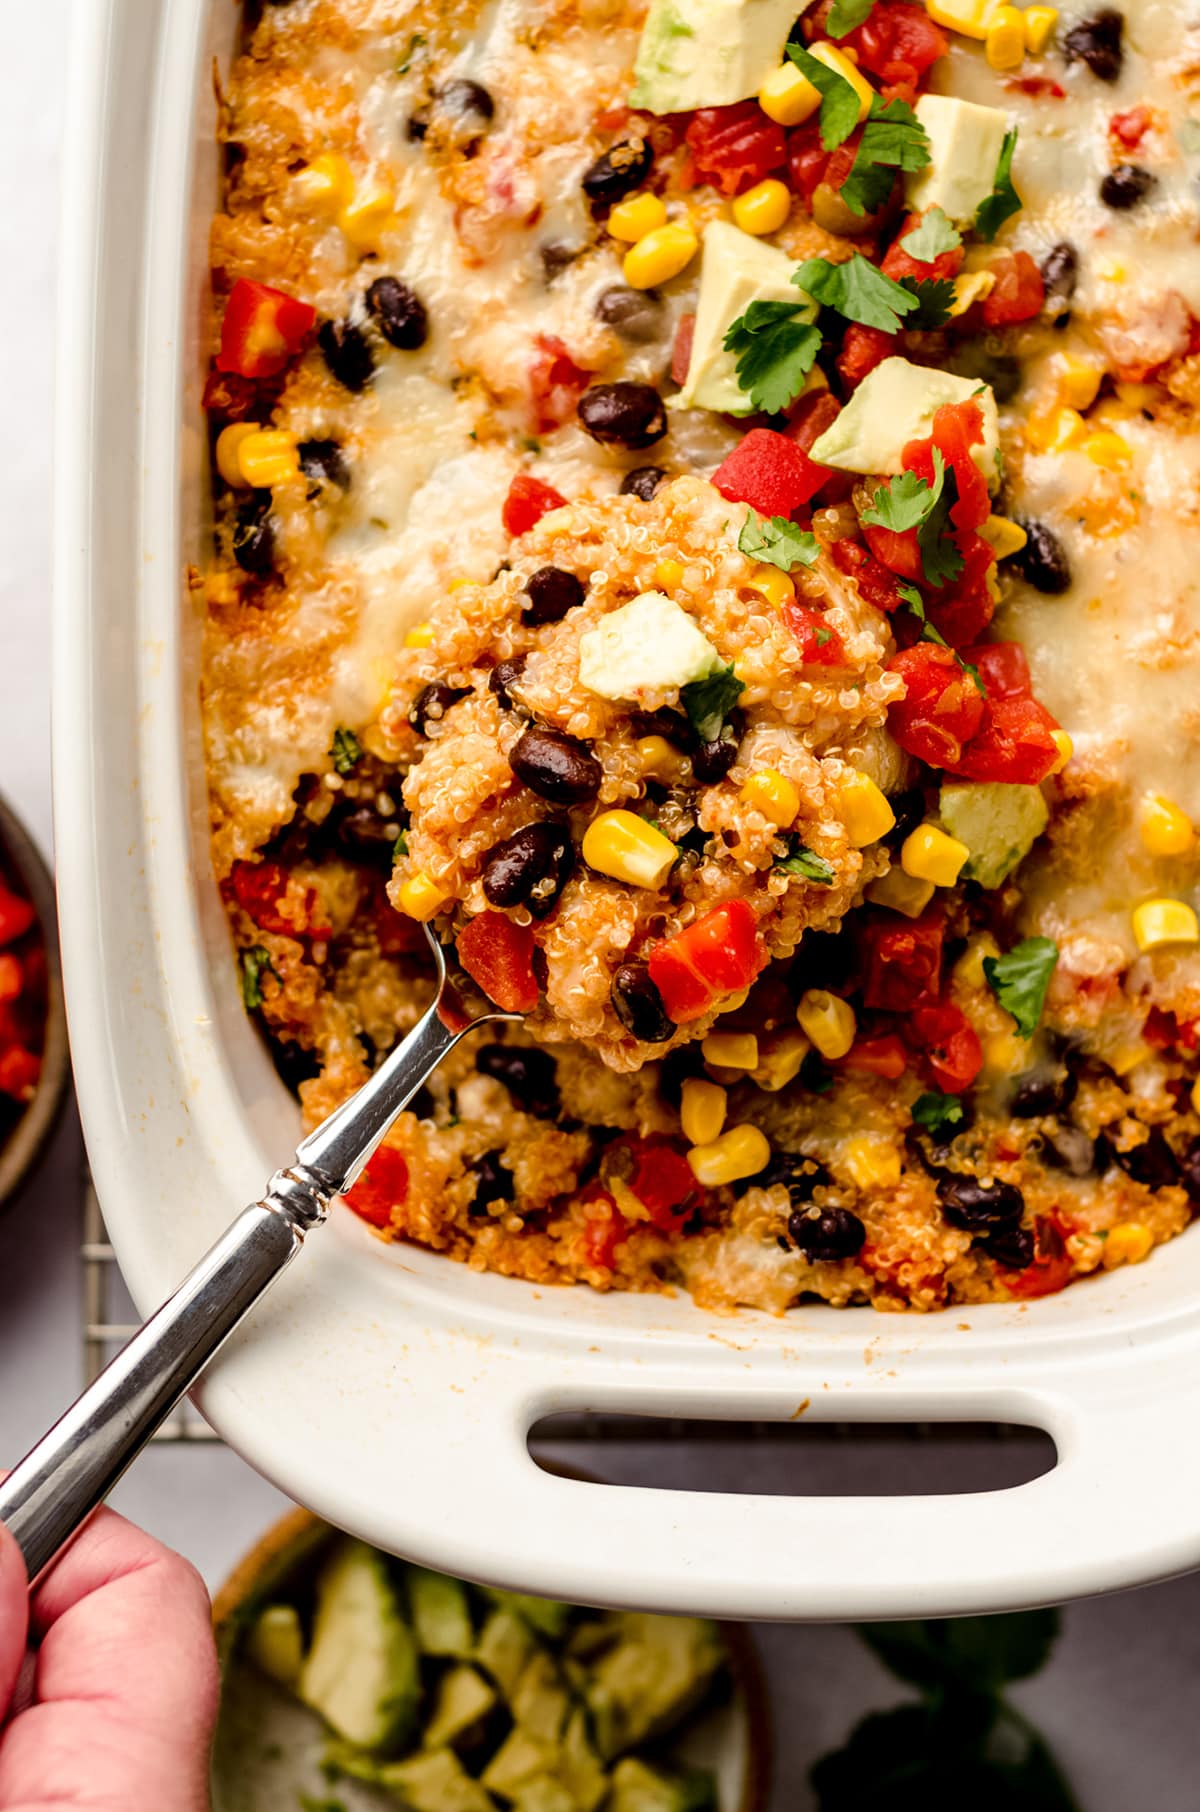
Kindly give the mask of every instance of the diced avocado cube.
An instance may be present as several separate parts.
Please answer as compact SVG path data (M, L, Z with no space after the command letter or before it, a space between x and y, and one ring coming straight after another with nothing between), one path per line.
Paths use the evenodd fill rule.
M300 1619L294 1606L283 1604L265 1606L252 1624L245 1639L245 1653L268 1676L289 1689L295 1689L303 1664L303 1637Z
M755 95L768 74L780 64L797 13L796 0L652 0L636 56L630 104L660 115L731 103Z
M414 1732L421 1693L416 1642L404 1618L384 1557L360 1541L338 1541L318 1578L312 1645L299 1677L298 1695L348 1741L362 1748L385 1752L395 1750Z
M684 609L660 591L644 592L606 616L592 629L579 638L579 683L599 696L613 700L635 699L646 691L671 691L704 677L721 663L717 651ZM523 1610L529 1622L535 1619Z
M700 282L691 355L685 382L671 406L704 409L738 415L754 412L754 404L738 382L736 372L737 355L724 347L724 338L731 324L754 302L784 302L800 310L797 320L815 320L818 307L789 280L796 262L783 251L719 219L705 227Z
M1003 111L949 96L926 94L917 102L915 112L930 141L931 162L905 178L908 208L922 212L939 205L954 222L971 223L980 205L992 194L997 168L1007 128L1007 117Z
M480 1635L474 1658L490 1675L506 1699L510 1698L535 1646L535 1639L528 1623L513 1610L498 1607L488 1618Z
M999 482L995 455L999 445L998 411L993 391L978 380L912 364L900 357L886 359L862 381L838 417L809 450L813 461L866 475L900 472L903 450L911 440L929 437L939 408L973 399L979 403L983 418L984 443L972 449L972 456L993 489Z
M568 1789L556 1776L546 1774L529 1779L518 1789L514 1803L514 1812L579 1812L576 1803Z
M515 1722L530 1735L543 1743L557 1744L570 1708L569 1694L562 1680L554 1657L546 1651L540 1651L531 1657L521 1675L511 1696L510 1707Z
M423 1752L400 1761L383 1764L378 1770L377 1783L395 1796L412 1812L495 1812L496 1802L482 1784L468 1775L453 1752L447 1748Z
M622 1640L596 1663L587 1694L595 1742L602 1758L608 1759L671 1727L700 1699L724 1660L724 1651L715 1625L707 1620L628 1613L622 1617Z
M612 1793L607 1812L708 1812L717 1805L713 1776L705 1770L693 1770L677 1775L664 1773L635 1758L626 1758L617 1764L612 1777Z
M495 1691L474 1668L467 1665L460 1665L452 1668L445 1674L438 1688L433 1711L423 1733L423 1745L430 1748L451 1744L486 1715L495 1702Z
M556 1751L555 1746L538 1741L517 1725L510 1733L483 1771L481 1779L487 1789L511 1799L524 1782L549 1771L555 1764Z
M1048 823L1048 807L1039 786L992 782L966 783L947 782L939 793L939 817L947 831L970 849L970 855L961 875L988 889L998 887L1019 864Z
M466 1588L462 1582L440 1573L410 1565L405 1573L413 1624L419 1646L427 1654L467 1658L474 1648L474 1634Z
M605 1770L590 1742L586 1711L580 1706L570 1713L563 1735L558 1769L562 1779L570 1791L578 1812L596 1812L609 1791L609 1781Z

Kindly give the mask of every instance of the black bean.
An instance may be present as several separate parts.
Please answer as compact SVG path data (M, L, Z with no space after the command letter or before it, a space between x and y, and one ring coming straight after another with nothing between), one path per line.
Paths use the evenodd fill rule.
M785 1186L794 1205L801 1206L811 1201L815 1187L831 1185L832 1179L829 1172L818 1160L801 1153L781 1151L774 1153L764 1168L747 1180L746 1187L768 1187L780 1184Z
M580 257L585 248L579 244L557 241L543 243L539 248L539 253L544 280L548 286L567 268Z
M1069 559L1058 537L1040 521L1023 520L1021 524L1028 538L1025 547L1012 557L1011 564L1024 580L1045 595L1059 595L1068 590L1073 580Z
M1104 8L1071 29L1063 39L1063 51L1068 62L1083 61L1097 78L1108 83L1116 83L1121 73L1123 58L1122 43L1124 16L1114 8Z
M809 931L804 934L787 977L789 990L795 999L810 988L820 988L836 993L842 991L848 983L856 961L854 943L850 936L842 932Z
M638 711L631 713L631 725L637 737L660 736L684 751L689 751L696 746L696 737L686 717L664 706L652 712Z
M349 468L340 444L334 439L313 439L301 443L298 449L301 471L316 484L328 483L346 489L350 481Z
M276 1071L292 1093L298 1093L300 1084L314 1078L320 1074L322 1065L315 1053L289 1041L279 1041L269 1037L268 1049Z
M1010 1105L1010 1113L1016 1118L1027 1118L1064 1113L1074 1099L1078 1085L1076 1076L1068 1070L1060 1077L1033 1075L1018 1079Z
M431 682L422 689L409 712L409 721L421 736L429 736L431 725L439 724L449 709L467 694L467 689L452 687L442 682Z
M352 856L385 862L390 870L399 819L383 817L370 805L360 807L337 817L335 827L336 842Z
M788 1230L792 1243L811 1260L837 1261L852 1257L860 1251L866 1239L866 1229L860 1218L849 1210L840 1208L825 1208L816 1213L805 1209L795 1209L789 1217Z
M553 1119L557 1117L559 1106L555 1059L544 1050L512 1045L490 1044L481 1047L476 1054L476 1067L479 1072L503 1084L511 1093L517 1106L540 1118Z
M370 380L374 370L374 358L370 347L361 329L348 321L324 321L318 332L318 341L329 371L344 387L353 392L361 392Z
M510 767L522 783L539 796L561 805L579 804L595 799L603 778L603 769L587 745L560 732L530 726L521 735L509 756Z
M429 118L427 113L420 112L410 115L406 124L406 136L409 141L415 143L423 141L427 135L429 128Z
M1190 1202L1200 1206L1200 1137L1192 1140L1184 1151L1180 1159L1181 1178Z
M695 1041L680 1045L663 1058L658 1068L658 1090L661 1098L678 1112L680 1108L683 1082L693 1078L707 1078L707 1073L699 1043Z
M731 721L723 726L720 736L713 741L698 744L692 752L693 777L702 785L714 785L726 776L736 761L741 737L740 727Z
M937 1190L945 1218L953 1226L976 1234L1014 1225L1023 1219L1025 1203L1020 1189L998 1180L984 1182L974 1177L943 1174L938 1179Z
M514 708L509 688L518 682L524 670L528 656L521 655L499 662L491 671L488 682L489 689L500 701L503 708L507 710Z
M639 1042L654 1044L666 1042L672 1038L677 1028L667 1015L661 994L651 978L647 965L640 963L627 963L618 968L613 978L610 997L615 1012L623 1027Z
M273 569L274 555L274 537L270 519L271 495L270 490L259 490L238 505L232 537L232 550L235 560L244 571L259 577L267 576Z
M1148 1139L1126 1151L1118 1150L1107 1138L1102 1141L1103 1154L1135 1181L1153 1190L1179 1184L1181 1180L1180 1165L1160 1128L1150 1129Z
M651 501L662 484L666 481L668 474L664 469L653 466L645 466L632 469L625 474L620 486L620 494L636 496L644 501Z
M577 575L549 564L535 571L526 582L525 591L529 601L523 608L525 621L533 627L560 621L569 611L582 603L585 595L585 587Z
M569 826L550 820L529 824L492 848L486 859L482 875L483 890L490 903L500 908L525 904L535 918L544 918L552 909L575 867L575 853Z
M1127 211L1140 204L1157 186L1157 178L1151 171L1131 163L1121 163L1106 175L1100 186L1100 198L1108 208L1119 211Z
M477 81L457 77L439 90L435 98L438 113L452 143L469 154L494 117L496 104L489 91Z
M653 150L642 137L634 137L615 145L595 160L582 177L581 185L594 213L606 212L612 205L640 186L653 165Z
M984 1235L974 1243L986 1252L997 1264L1007 1269L1022 1270L1032 1263L1036 1253L1036 1240L1032 1229L1023 1226Z
M386 275L375 280L366 291L366 301L384 338L395 348L415 351L425 343L428 333L428 317L426 307L408 283L398 277Z
M887 834L889 842L903 841L926 817L926 804L924 790L919 787L913 787L889 796L888 801L895 818L895 825Z
M1075 248L1070 242L1064 241L1055 245L1043 260L1040 269L1045 290L1045 313L1049 319L1065 322L1077 286L1079 259Z
M1064 1170L1067 1174L1080 1178L1093 1174L1096 1168L1096 1145L1094 1140L1078 1126L1068 1123L1050 1129L1044 1136L1042 1155L1044 1163L1050 1168Z
M648 447L664 436L667 430L666 413L662 398L652 385L624 380L609 384L597 384L585 391L577 406L578 418L585 431L599 443L637 449Z
M595 309L596 317L629 342L635 344L646 344L659 338L663 331L663 306L659 298L649 291L637 291L620 284L605 289L596 300Z
M512 1201L515 1195L513 1173L500 1162L499 1154L493 1150L470 1162L469 1169L476 1179L475 1193L468 1211L471 1216L485 1215L490 1204L496 1201Z

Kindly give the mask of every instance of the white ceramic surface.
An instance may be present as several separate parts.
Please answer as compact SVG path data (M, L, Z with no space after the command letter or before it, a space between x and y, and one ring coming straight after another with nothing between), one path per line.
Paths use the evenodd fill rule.
M754 1314L716 1321L680 1300L544 1290L474 1273L412 1248L386 1252L341 1211L212 1372L203 1407L226 1439L291 1496L370 1540L452 1572L575 1599L779 1620L954 1613L1052 1601L1165 1576L1200 1563L1199 1468L1189 1436L1200 1405L1200 1239L1194 1231L1149 1261L1044 1301L918 1318L804 1307L780 1321ZM59 365L55 760L62 931L78 1090L104 1210L135 1298L149 1310L293 1146L296 1113L241 1012L221 910L208 870L195 705L197 623L182 572L202 551L204 240L217 177L209 60L235 22L227 0L89 0L74 33ZM1049 1430L1060 1452L1056 1470L1018 1489L953 1497L825 1498L735 1496L587 1485L542 1474L527 1457L526 1431L543 1413L580 1408L695 1417L1026 1421Z

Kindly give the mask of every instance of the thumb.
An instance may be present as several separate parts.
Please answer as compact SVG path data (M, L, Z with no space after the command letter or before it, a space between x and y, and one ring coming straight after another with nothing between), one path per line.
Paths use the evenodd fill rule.
M26 1649L28 1613L28 1582L23 1558L16 1542L4 1524L0 1522L0 1723L11 1700Z

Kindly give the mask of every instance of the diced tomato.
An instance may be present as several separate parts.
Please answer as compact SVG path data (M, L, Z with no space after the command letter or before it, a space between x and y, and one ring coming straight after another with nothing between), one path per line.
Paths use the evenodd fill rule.
M888 707L889 727L894 738L907 753L934 766L956 770L966 745L977 734L984 720L985 701L968 674L964 672L952 650L926 641L898 653L889 663L889 670L901 674L906 684L906 697Z
M1036 1244L1035 1258L1029 1266L1018 1272L1008 1272L1003 1279L1012 1294L1024 1299L1038 1298L1061 1291L1072 1280L1074 1265L1066 1248L1066 1240L1073 1229L1056 1211L1050 1216L1037 1216L1034 1223Z
M240 278L230 293L222 323L220 345L215 365L220 372L234 372L252 380L280 374L302 348L316 321L316 309L277 289L251 279Z
M885 360L898 352L898 337L873 327L851 324L846 331L837 360L837 369L847 388L852 390Z
M694 1206L699 1194L699 1187L687 1159L663 1136L631 1140L634 1159L634 1169L628 1187L647 1210L654 1225L662 1232L676 1232Z
M1128 110L1113 115L1109 124L1109 134L1123 149L1131 151L1139 147L1153 120L1151 109L1145 105L1138 105Z
M987 701L982 725L956 760L944 764L955 776L978 781L996 781L1033 785L1046 778L1061 756L1052 733L1060 727L1046 708L1034 698L1012 697Z
M884 274L897 281L909 276L921 280L950 279L958 275L965 257L965 250L961 245L940 254L932 260L920 260L905 249L902 241L921 224L922 215L914 213L908 215L882 261L881 268Z
M791 185L810 208L817 187L824 181L830 158L821 141L819 123L815 120L790 132L787 139L787 165Z
M396 957L410 955L428 955L428 947L421 923L393 908L381 879L369 898L379 952L386 957Z
M698 109L684 134L698 175L715 183L726 196L758 182L785 163L788 153L783 129L768 118L755 101L747 100L730 106Z
M456 946L460 963L488 997L505 1012L529 1013L537 1004L539 989L533 966L535 944L532 929L515 923L502 912L486 911L469 920L458 936Z
M213 418L226 423L252 419L259 408L259 391L254 381L235 372L223 372L212 370L206 379L201 405Z
M295 921L284 917L278 910L278 903L288 889L288 872L278 863L267 861L256 863L241 861L234 864L226 885L238 905L260 929L269 933L294 937L299 935Z
M680 317L673 342L671 366L671 375L674 382L682 386L686 380L690 364L695 331L696 315L688 312Z
M661 994L667 1014L677 1025L701 1017L720 996L746 989L764 964L765 957L758 940L756 915L747 900L737 899L719 905L652 951L649 960L649 975Z
M383 1145L372 1155L363 1173L344 1197L345 1203L353 1212L372 1226L382 1229L390 1224L393 1208L405 1201L409 1180L408 1166L404 1155L395 1148Z
M852 475L811 460L811 450L814 444L837 419L841 412L841 406L828 389L815 389L795 400L787 409L788 423L786 435L807 458L810 469L809 476L815 487L811 497L820 497L827 505L842 501L850 496L854 481Z
M9 944L29 930L35 922L35 910L29 900L13 892L0 882L0 946Z
M835 564L842 573L854 578L865 601L889 614L899 609L904 603L899 591L900 581L889 571L860 543L846 536L833 543L830 551Z
M33 1098L40 1077L42 1060L40 1056L19 1045L12 1045L0 1051L0 1092L18 1101L27 1102Z
M0 1005L6 1005L20 998L25 982L24 972L20 959L10 952L0 953Z
M805 452L788 436L767 428L751 429L711 476L714 487L730 501L748 503L763 515L789 517L805 506L822 486L826 469L811 461Z
M944 922L942 909L934 904L915 920L900 920L894 913L864 914L857 927L863 973L863 1000L866 1007L908 1014L918 1002L939 992Z
M995 328L1030 320L1040 314L1045 302L1045 286L1039 268L1030 254L1023 250L1004 254L992 260L989 268L996 274L996 285L980 305L984 326Z
M962 571L954 581L939 590L926 590L926 607L929 620L949 644L956 648L976 642L991 621L996 606L987 582L994 566L994 553L989 544L973 531L958 531L955 542L967 544Z
M958 1006L949 1000L928 1004L918 1004L913 1009L907 1025L913 1040L922 1050L926 1069L932 1083L948 1093L960 1093L974 1082L982 1066L982 1047L973 1026Z
M563 341L555 335L538 334L534 342L536 350L529 369L531 400L531 422L535 432L545 432L560 426L573 416L580 396L589 383L589 373L576 364Z
M905 0L877 0L866 21L839 41L841 48L851 47L857 52L860 66L881 81L888 98L902 98L912 103L921 78L939 58L947 54L948 42L946 36L922 6ZM896 97L886 93L894 88Z
M615 1267L616 1248L626 1242L630 1232L630 1225L617 1209L610 1195L599 1185L593 1183L581 1198L586 1202L601 1201L607 1206L604 1216L585 1220L583 1231L583 1246L587 1263L593 1268L611 1270Z
M979 404L972 399L962 403L943 406L935 415L931 434L927 439L911 442L903 449L902 466L932 484L935 478L934 448L940 451L947 467L954 473L958 496L949 516L956 530L977 530L986 521L992 510L987 482L970 450L984 441L983 417Z
M781 614L800 645L801 660L804 665L839 667L847 665L844 646L838 632L829 624L821 611L792 598L783 605Z
M896 532L876 524L863 524L863 531L871 552L880 563L892 573L909 582L919 582L925 577L917 529Z
M962 660L978 670L988 698L993 702L1007 698L1032 696L1032 681L1025 652L1018 642L995 642L962 649Z
M872 1074L894 1081L904 1074L908 1064L908 1055L905 1045L897 1035L889 1034L881 1036L857 1039L847 1056L840 1061L839 1068L858 1073Z
M507 533L515 538L531 530L543 515L566 504L567 499L553 487L525 473L518 473L511 482L502 510L502 522Z

